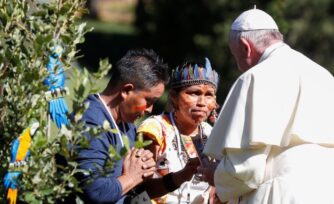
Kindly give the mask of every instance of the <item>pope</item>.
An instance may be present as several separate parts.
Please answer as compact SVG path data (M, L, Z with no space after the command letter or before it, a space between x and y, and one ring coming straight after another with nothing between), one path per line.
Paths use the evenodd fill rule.
M301 53L291 48L285 43L276 23L270 15L259 9L252 9L242 13L232 24L230 34L229 45L238 67L243 73L235 82L228 95L203 152L221 162L206 168L198 169L209 183L216 186L216 191L219 198L222 202L257 204L277 204L300 203L304 204L325 203L334 203L332 188L334 181L334 78L326 69L311 60Z

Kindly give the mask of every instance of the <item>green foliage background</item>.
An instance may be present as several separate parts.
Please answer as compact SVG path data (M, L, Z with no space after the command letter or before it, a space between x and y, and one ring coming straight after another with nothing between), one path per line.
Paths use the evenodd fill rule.
M242 12L256 6L272 15L277 22L286 42L293 48L303 53L326 68L334 74L334 59L332 55L334 48L334 23L334 0L247 0L172 0L138 0L136 11L136 21L132 26L126 25L114 25L110 23L102 23L93 18L87 19L94 25L98 25L98 29L87 35L86 42L80 46L85 57L79 60L93 70L101 56L110 58L112 64L129 49L141 47L152 48L158 52L168 63L171 67L175 67L186 59L202 61L204 56L209 57L214 68L218 70L221 77L221 81L218 93L218 102L222 104L232 84L240 73L237 69L233 57L230 52L227 43L230 26L233 20ZM163 110L165 101L163 101L155 107L155 114Z
M20 135L33 119L40 122L40 128L33 137L28 164L21 169L23 173L20 179L19 200L29 203L54 203L61 200L73 191L81 191L73 175L79 171L75 162L76 154L74 147L78 145L84 145L88 143L82 135L83 131L90 131L97 134L102 128L90 129L85 128L79 121L88 104L83 103L89 93L98 91L93 87L97 80L103 79L111 67L107 59L100 61L99 71L90 75L87 70L75 68L73 63L76 59L77 53L77 44L82 43L88 30L85 24L77 21L85 11L85 2L81 0L56 0L45 3L39 3L35 1L17 0L0 0L0 84L1 88L0 105L0 133L1 137L0 150L0 171L1 185L9 164L11 142ZM70 109L75 112L74 119L68 127L64 127L60 130L53 130L51 135L47 135L48 128L47 102L44 97L47 87L42 83L47 74L46 65L51 50L54 45L62 45L65 51L62 60L68 78L71 82L71 89L70 94L67 98L71 105ZM68 166L57 165L55 155L61 155L67 158ZM5 203L5 195L4 188L0 187L0 203Z

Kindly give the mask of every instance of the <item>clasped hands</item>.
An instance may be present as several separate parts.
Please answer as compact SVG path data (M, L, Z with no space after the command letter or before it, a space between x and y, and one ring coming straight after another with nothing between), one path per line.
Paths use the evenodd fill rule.
M143 149L142 148L138 149L132 148L134 149L129 150L127 154L124 159L123 168L123 175L125 175L130 179L131 179L133 183L138 184L142 182L146 179L151 178L156 170L156 162L154 161L153 154L151 151ZM182 180L190 180L192 176L196 173L201 175L201 179L206 182L207 182L214 187L214 173L216 168L218 164L217 162L210 162L204 166L205 165L201 166L198 158L190 158L185 167L179 173L183 176Z
M151 151L142 149L142 148L138 149L132 148L134 149L129 150L127 154L124 159L123 168L123 175L125 175L130 179L132 179L132 182L136 184L140 183L147 178L149 178L152 176L156 169L156 163L153 158L153 154Z

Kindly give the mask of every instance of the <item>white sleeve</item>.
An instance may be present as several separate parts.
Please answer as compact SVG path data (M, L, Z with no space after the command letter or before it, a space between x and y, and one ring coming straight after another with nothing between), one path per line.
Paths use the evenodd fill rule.
M214 180L216 189L216 193L220 199L220 200L224 202L229 200L234 199L251 191L259 186L263 182L265 174L266 166L266 160L270 150L271 146L264 147L253 149L225 149L224 155L216 169L214 176Z

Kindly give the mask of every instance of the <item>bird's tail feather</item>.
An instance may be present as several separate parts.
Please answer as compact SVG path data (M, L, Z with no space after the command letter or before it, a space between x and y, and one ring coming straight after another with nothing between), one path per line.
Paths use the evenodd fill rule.
M16 204L16 203L17 198L18 190L16 187L15 189L9 188L7 192L7 200L9 204Z
M49 103L49 112L53 121L56 122L57 127L60 128L64 123L64 125L68 125L69 123L67 116L68 110L68 108L64 99L65 98L56 98L58 99L51 100Z

